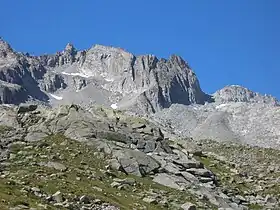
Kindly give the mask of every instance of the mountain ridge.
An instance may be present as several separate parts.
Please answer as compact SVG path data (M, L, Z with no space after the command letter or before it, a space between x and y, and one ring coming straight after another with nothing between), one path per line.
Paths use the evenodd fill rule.
M262 102L268 104L279 105L278 101L275 97L262 95L241 87L237 90L233 86L229 86L217 91L212 95L204 93L200 86L198 78L187 62L181 57L176 55L172 55L167 59L159 59L154 55L140 55L136 56L128 52L123 49L110 46L94 45L90 48L85 50L77 50L71 42L67 44L63 51L48 55L32 56L27 53L21 53L15 52L9 44L0 38L0 80L6 82L20 86L2 92L1 102L10 103L18 103L25 102L29 100L42 101L45 103L53 105L65 100L71 91L72 97L74 92L79 93L78 99L70 100L66 99L66 102L82 103L86 104L96 100L101 95L106 96L98 102L109 107L112 104L118 104L117 107L127 109L137 109L141 113L153 113L168 107L175 103L187 105L194 104L204 104L209 102L218 101L224 102L227 101ZM16 101L12 95L18 92L23 96L20 101ZM97 96L88 101L90 92L100 92ZM65 92L66 97L58 96L53 97L55 93L62 94ZM225 93L228 89L231 94ZM5 96L11 93L11 97ZM2 86L6 87L4 82Z

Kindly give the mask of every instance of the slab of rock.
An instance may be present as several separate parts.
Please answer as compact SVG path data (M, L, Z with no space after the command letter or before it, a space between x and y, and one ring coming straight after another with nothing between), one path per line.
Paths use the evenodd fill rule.
M180 165L187 169L194 168L202 168L203 165L199 162L194 160L189 160L183 159L185 160L178 159L180 160L173 160L173 163Z
M180 174L181 171L183 171L183 167L178 166L172 163L167 163L164 165L162 165L162 169L166 172L174 174Z
M39 141L48 136L48 134L41 132L37 131L39 132L28 132L24 139L28 142Z
M145 147L144 152L145 153L153 152L155 150L156 146L156 142L154 141L150 141L152 140L148 141L145 143Z
M182 171L184 172L179 172L179 174L180 174L188 181L194 183L198 183L199 181L199 179L195 176L192 174L188 172L186 172Z
M86 195L82 195L84 196L81 196L79 200L81 200L79 201L85 204L89 204L91 199L87 196Z
M17 113L22 113L34 111L36 110L38 106L34 104L20 104L17 110Z
M44 163L43 162L38 164L44 166L51 168L53 168L57 170L63 171L67 170L67 167L63 164L56 162L48 161L50 162Z
M158 203L156 199L151 197L147 197L143 198L143 201L150 204L157 204Z
M189 168L191 169L186 169L186 171L194 175L205 177L212 177L214 176L212 172L206 169L202 168Z
M146 127L147 126L143 123L133 123L131 126L132 129L142 129Z
M61 192L59 191L58 191L52 195L52 199L56 202L58 203L62 203L63 201L63 196Z
M151 157L140 151L128 149L122 149L120 150L114 150L113 152L113 156L117 158L120 164L126 173L131 174L133 174L139 176L143 176L155 171L160 167L159 163Z
M114 188L117 188L123 184L120 183L115 181L111 183L110 186Z
M176 189L181 190L185 189L185 188L190 186L192 184L186 180L182 177L168 174L164 173L159 173L158 175L157 173L153 179L153 181L162 185Z
M116 169L114 170L122 171L123 170L121 165L117 159L112 159L108 160L109 165L111 169Z
M132 186L136 184L136 180L133 178L126 178L124 179L114 178L113 181L116 182L123 184L131 185Z
M193 204L189 202L186 203L185 202L182 206L181 204L181 209L184 210L196 210L196 206Z

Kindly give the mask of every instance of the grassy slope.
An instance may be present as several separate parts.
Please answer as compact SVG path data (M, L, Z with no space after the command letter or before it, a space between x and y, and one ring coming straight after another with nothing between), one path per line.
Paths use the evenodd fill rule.
M6 170L10 172L5 178L0 178L0 209L6 209L11 206L15 206L23 203L29 206L38 208L38 204L42 204L47 205L48 209L55 209L55 208L29 192L20 191L28 186L40 188L42 192L50 195L60 190L66 198L71 200L76 196L87 195L97 199L111 203L128 210L134 207L145 207L150 210L163 209L167 208L160 205L153 205L145 203L142 199L143 192L153 191L168 197L168 203L175 201L181 203L188 201L195 203L195 199L188 195L152 182L150 178L143 178L135 177L137 186L130 186L128 189L120 190L113 188L109 185L113 182L112 177L104 175L101 170L105 170L106 161L106 157L102 157L102 154L87 146L66 138L61 135L55 135L47 138L38 143L30 144L25 146L21 145L15 145L12 147L13 159L10 160ZM38 165L38 163L52 161L61 163L67 167L67 171L63 172L43 166ZM128 177L120 172L112 172L116 177L123 178ZM98 188L102 188L102 192L99 191Z

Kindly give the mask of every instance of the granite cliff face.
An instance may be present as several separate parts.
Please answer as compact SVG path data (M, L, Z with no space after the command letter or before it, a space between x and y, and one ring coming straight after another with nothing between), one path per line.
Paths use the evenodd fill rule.
M143 113L150 113L169 107L174 103L187 105L192 104L203 104L207 101L210 101L210 96L206 94L201 90L198 79L195 74L181 57L173 55L168 59L159 59L153 55L135 56L122 49L97 45L85 51L77 51L72 44L67 44L65 50L54 55L34 56L15 52L5 41L0 40L0 77L2 85L8 89L2 94L6 103L15 103L15 104L29 100L36 100L51 104L64 103L72 102L82 104L97 103L109 106L114 103L117 108L133 109ZM22 97L12 97L19 91L23 92Z

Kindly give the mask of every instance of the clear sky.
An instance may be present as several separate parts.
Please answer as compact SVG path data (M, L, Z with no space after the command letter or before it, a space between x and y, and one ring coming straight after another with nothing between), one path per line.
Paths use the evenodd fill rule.
M95 44L101 44L121 47L137 55L142 54L154 54L159 57L167 58L172 54L178 54L186 60L197 74L202 88L206 92L211 93L229 84L238 84L258 92L271 94L280 99L280 0L143 0L139 1L127 0L12 0L2 0L0 6L0 35L17 50L33 54L52 53L63 49L68 42L72 43L79 49L88 48Z

